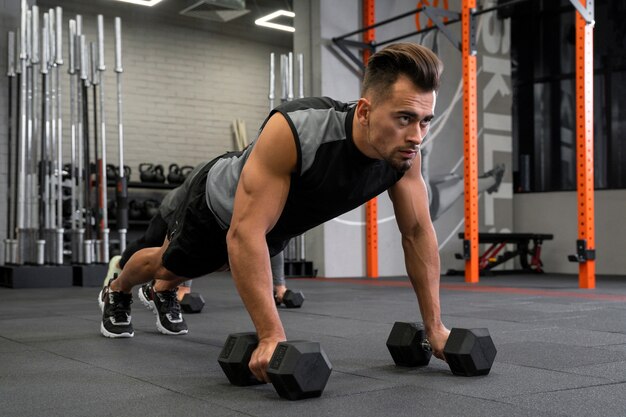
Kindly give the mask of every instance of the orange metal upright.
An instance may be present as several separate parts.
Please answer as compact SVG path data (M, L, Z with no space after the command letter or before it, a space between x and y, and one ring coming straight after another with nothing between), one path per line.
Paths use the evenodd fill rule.
M375 198L365 204L366 217L366 271L367 277L374 278L379 278L378 267L378 246L377 199ZM375 24L375 0L363 0L362 6L363 10L363 26L366 27ZM375 41L375 29L369 29L363 33L363 42L367 43ZM370 50L363 50L363 57L364 62L366 65L370 55Z
M462 0L462 51L463 85L464 138L464 168L465 238L469 243L469 257L465 263L465 282L476 284L479 280L479 251L478 244L479 224L478 201L478 149L477 118L477 89L476 56L471 47L472 32L471 13L476 6L476 0Z
M594 211L594 165L593 130L593 23L587 23L579 12L575 12L576 40L576 115L577 183L578 219L578 239L586 241L586 250L595 250ZM595 289L595 259L587 259L579 264L579 288ZM586 7L586 0L581 0L582 5Z

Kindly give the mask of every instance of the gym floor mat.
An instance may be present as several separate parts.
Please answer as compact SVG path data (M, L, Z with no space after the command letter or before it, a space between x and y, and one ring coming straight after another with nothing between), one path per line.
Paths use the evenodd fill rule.
M194 281L193 290L203 295L206 305L200 314L186 314L190 334L182 336L162 336L156 329L154 315L135 302L132 311L135 338L111 340L99 335L100 312L96 300L98 288L30 289L0 289L0 401L6 416L106 416L110 415L267 416L311 417L328 416L522 416L622 416L626 407L626 307L626 278L598 277L597 290L578 290L576 276L558 275L481 277L481 284L465 285L459 277L442 276L442 317L448 327L488 327L498 352L490 375L473 378L453 376L446 364L434 358L428 367L413 369L396 368L384 344L395 321L420 321L416 299L406 277L385 278L374 281L362 279L290 279L287 286L305 293L306 301L301 309L279 309L289 339L319 340L335 368L321 398L291 402L280 398L271 386L236 387L229 384L216 360L229 333L255 330L227 272Z

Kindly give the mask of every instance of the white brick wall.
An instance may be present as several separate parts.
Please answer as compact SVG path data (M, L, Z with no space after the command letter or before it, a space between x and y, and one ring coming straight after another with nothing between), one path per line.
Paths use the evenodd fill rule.
M173 162L192 165L211 158L234 147L231 126L234 117L246 120L248 137L252 138L268 112L268 61L270 51L285 52L272 46L193 29L146 24L123 19L123 115L126 163L133 168L133 180L137 179L137 165L142 162L154 162L168 165ZM106 104L107 157L111 162L117 160L117 120L116 75L114 71L113 16L105 16L105 59L107 68L104 81ZM89 41L96 41L96 16L83 15L84 31ZM69 134L68 77L64 74L63 87L66 105L64 114L68 116L64 122L66 145ZM71 12L66 12L64 18L68 19Z

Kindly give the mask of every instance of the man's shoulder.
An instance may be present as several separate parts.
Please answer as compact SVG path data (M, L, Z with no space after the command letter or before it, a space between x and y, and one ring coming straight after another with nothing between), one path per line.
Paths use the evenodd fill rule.
M308 110L334 109L335 110L341 112L347 111L354 106L356 102L343 102L327 97L306 97L283 103L276 108L283 113L289 113L297 111Z

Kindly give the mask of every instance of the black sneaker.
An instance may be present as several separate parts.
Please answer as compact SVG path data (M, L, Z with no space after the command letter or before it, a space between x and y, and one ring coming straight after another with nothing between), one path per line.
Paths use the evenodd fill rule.
M149 283L141 286L138 292L139 298L144 306L153 311L157 318L156 323L157 329L162 333L168 335L182 335L188 333L188 327L182 315L176 289L159 292L154 291L153 283Z
M107 284L101 291L98 298L99 303L102 313L101 332L103 336L114 338L127 338L135 336L131 320L131 313L132 295L121 292L110 291L110 288Z

